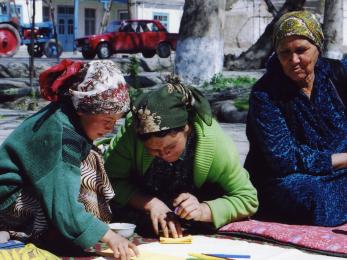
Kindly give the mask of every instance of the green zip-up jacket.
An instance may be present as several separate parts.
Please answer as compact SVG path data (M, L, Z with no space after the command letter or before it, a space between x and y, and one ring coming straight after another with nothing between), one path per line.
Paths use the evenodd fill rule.
M258 207L257 193L250 181L248 173L240 164L238 153L234 144L225 134L216 121L214 119L211 126L206 125L197 115L194 124L194 130L196 135L197 141L195 149L194 174L194 184L198 189L206 182L217 184L223 189L225 193L222 197L206 202L210 207L215 228L218 228L227 223L251 216L255 213ZM136 134L131 123L131 119L128 119L125 124L111 141L108 149L105 155L105 163L106 171L117 194L116 201L121 205L125 205L134 193L138 191L137 187L131 182L133 175L144 175L151 164L154 157L150 156L140 140L136 138Z
M83 248L88 248L100 240L108 230L107 225L86 211L83 204L78 201L81 178L80 165L82 161L88 154L92 146L91 141L87 139L79 129L77 122L74 118L74 113L57 105L52 103L34 115L23 121L23 123L15 129L0 147L0 210L6 209L14 203L23 187L33 190L42 204L48 218L59 230L64 236Z

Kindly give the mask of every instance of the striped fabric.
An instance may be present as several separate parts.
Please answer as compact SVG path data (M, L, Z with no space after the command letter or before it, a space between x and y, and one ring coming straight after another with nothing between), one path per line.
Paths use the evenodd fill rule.
M109 223L113 217L108 203L115 195L112 187L106 174L102 157L97 151L91 150L87 157L81 164L81 183L80 192L78 200L85 206L86 211L91 213L104 222ZM11 238L19 238L28 237L38 239L48 231L49 226L47 218L40 202L32 191L23 189L19 195L15 203L9 208L0 212L0 230L10 231Z
M86 211L90 212L104 222L109 223L112 218L112 214L108 203L115 195L113 189L105 172L103 160L101 156L97 151L91 150L89 154L86 159L82 162L81 167L81 186L79 198L79 201L84 204Z

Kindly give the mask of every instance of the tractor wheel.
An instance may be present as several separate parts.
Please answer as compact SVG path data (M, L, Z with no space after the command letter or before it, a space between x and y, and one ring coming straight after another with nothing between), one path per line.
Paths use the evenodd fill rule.
M13 26L9 24L0 24L0 57L10 57L16 54L19 48L21 40L20 37L18 30Z
M112 54L109 46L108 43L104 42L102 43L100 43L97 48L97 55L99 59L108 59Z
M59 41L56 43L55 39L50 39L49 41L45 43L44 50L44 54L49 58L55 58L60 57L63 51L63 48L60 42Z
M82 54L83 58L88 59L94 59L94 58L96 55L95 51L91 50L82 50Z
M44 52L44 44L35 44L33 49L33 53L31 49L31 45L27 45L27 50L30 56L38 57L39 58L43 56Z

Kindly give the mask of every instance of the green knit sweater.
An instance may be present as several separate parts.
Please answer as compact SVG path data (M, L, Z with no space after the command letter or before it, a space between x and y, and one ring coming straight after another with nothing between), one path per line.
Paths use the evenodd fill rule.
M74 118L74 113L68 112L54 104L50 104L42 110L26 120L17 128L11 134L0 147L0 210L5 209L14 203L19 193L23 187L30 188L34 191L41 202L48 218L59 230L64 236L83 248L87 248L93 245L101 239L108 229L107 225L86 211L83 204L77 201L79 195L81 178L80 166L81 162L88 154L91 148L91 141L86 138L79 129Z
M240 164L238 155L234 143L228 138L218 124L214 119L211 126L206 125L198 116L194 123L194 129L197 139L195 150L194 173L194 184L199 188L206 182L218 184L224 191L224 195L222 197L206 202L211 209L214 227L218 228L227 223L253 215L256 211L258 206L257 192L250 182L248 173ZM105 154L105 167L117 195L115 200L121 205L125 205L133 194L139 189L131 182L133 175L144 175L149 167L153 159L148 153L144 147L142 142L136 138L136 134L131 124L131 119L128 119L125 125L111 141L109 148Z

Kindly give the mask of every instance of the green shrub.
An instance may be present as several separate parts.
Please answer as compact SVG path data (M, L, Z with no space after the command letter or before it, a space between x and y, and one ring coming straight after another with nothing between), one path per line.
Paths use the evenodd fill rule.
M210 81L211 82L204 82L202 86L204 89L215 92L219 92L228 89L232 88L247 87L247 88L251 86L255 83L257 79L252 77L244 76L238 76L234 78L227 78L225 77L220 73L214 75Z
M141 89L130 86L129 86L128 90L131 101L133 102L137 99L136 98L140 96L143 92Z
M128 74L132 77L137 77L139 73L140 63L136 56L135 57L134 55L130 57L130 62L127 68L127 74Z
M140 63L137 57L133 55L133 56L130 57L130 62L128 66L126 71L130 76L133 80L134 84L133 83L133 87L137 89L141 87L140 84L138 76L139 74L140 67Z
M238 98L234 100L234 106L240 111L248 111L249 107L249 98L247 97L241 97L243 98Z

